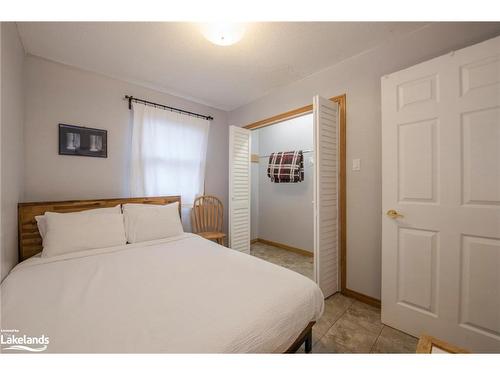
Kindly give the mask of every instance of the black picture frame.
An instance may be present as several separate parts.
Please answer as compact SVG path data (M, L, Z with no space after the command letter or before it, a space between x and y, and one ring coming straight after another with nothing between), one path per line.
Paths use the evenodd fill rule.
M107 158L107 130L84 127L59 123L59 155L85 156L94 157Z

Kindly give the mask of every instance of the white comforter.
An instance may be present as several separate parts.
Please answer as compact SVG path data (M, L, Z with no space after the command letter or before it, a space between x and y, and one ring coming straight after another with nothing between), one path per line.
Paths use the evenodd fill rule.
M81 252L50 258L34 257L16 266L1 285L1 329L18 329L20 334L49 337L48 352L169 353L282 352L288 348L310 321L318 320L323 310L323 295L315 283L302 275L242 253L225 248L190 233L170 239L132 245Z

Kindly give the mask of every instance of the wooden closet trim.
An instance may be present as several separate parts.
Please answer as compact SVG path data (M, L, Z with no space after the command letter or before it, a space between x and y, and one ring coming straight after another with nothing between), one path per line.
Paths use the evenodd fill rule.
M247 125L243 127L247 129L253 130L275 124L276 123L291 119L302 115L312 111L312 104L299 108L280 114L279 114ZM333 100L333 98L330 99Z
M353 291L347 290L346 281L347 277L346 266L346 178L346 94L335 96L330 98L331 101L338 103L339 107L339 201L340 231L340 266L341 292L357 299L363 298L364 301L374 305L380 305L380 301ZM313 110L312 104L302 107L255 122L243 127L247 129L253 130L267 126L303 115Z

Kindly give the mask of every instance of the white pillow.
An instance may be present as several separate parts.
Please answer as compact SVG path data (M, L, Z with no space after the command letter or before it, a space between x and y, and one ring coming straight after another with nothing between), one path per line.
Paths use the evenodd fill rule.
M43 244L42 257L50 257L78 251L117 246L126 244L126 240L122 214L115 213L91 214L69 215L64 215L48 212L46 214L46 227L47 231L43 240Z
M141 204L126 204L122 205L125 225L125 230L128 243L134 243L177 236L183 233L183 229L179 214L179 202L165 205Z
M66 215L90 214L113 213L121 213L121 207L122 206L118 205L113 207L101 208L86 210L77 212L67 213L55 213L53 214ZM45 215L39 215L34 217L36 221L38 229L43 240L47 231L46 226L46 222Z

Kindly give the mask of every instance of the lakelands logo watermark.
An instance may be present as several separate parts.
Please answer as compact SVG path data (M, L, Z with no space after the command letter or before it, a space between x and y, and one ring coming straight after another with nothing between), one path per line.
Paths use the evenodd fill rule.
M17 351L38 352L42 352L46 350L50 341L48 336L46 336L43 334L39 336L31 336L23 334L20 334L19 330L15 329L2 329L0 332L0 339L1 351Z

